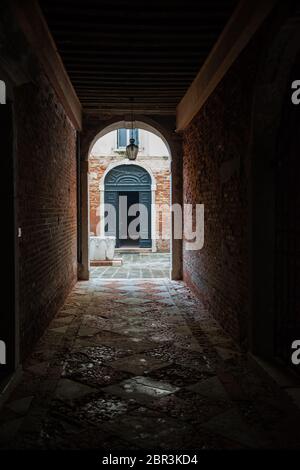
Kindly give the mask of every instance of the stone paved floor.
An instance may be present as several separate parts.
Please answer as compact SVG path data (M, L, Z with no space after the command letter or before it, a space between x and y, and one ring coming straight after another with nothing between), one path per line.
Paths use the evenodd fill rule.
M170 278L171 261L170 254L166 253L123 253L117 252L116 257L123 259L123 265L119 267L118 266L104 267L90 267L91 277L94 278L99 277L105 279L137 279L160 278Z
M109 450L124 449L182 449L299 448L299 413L282 390L261 379L249 366L245 358L185 286L182 282L160 281L104 281L96 278L86 282L78 283L65 305L53 321L24 367L24 377L0 415L0 444L2 448L68 449L101 448Z

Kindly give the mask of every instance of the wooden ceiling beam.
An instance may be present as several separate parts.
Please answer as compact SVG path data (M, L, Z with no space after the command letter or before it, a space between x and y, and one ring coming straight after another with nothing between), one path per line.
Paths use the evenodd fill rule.
M99 61L114 62L122 57L122 62L127 63L130 59L130 62L142 62L143 60L147 63L151 62L156 63L163 60L170 59L180 62L187 62L188 59L195 58L199 60L199 56L204 58L205 54L198 50L191 50L187 52L172 50L168 50L144 51L148 58L141 60L140 56L134 51L124 49L120 47L120 48L101 50L90 51L90 54L81 53L71 54L65 51L64 56L65 62L71 63L82 63L86 64L93 63L99 63Z
M102 81L110 83L124 83L124 80L128 80L132 83L148 83L151 79L151 83L160 82L166 82L170 84L171 87L174 82L182 83L182 79L187 78L194 77L191 73L186 73L176 70L168 72L169 71L163 72L158 70L154 71L148 70L150 71L137 72L125 70L117 75L108 70L101 70L101 72L86 71L78 70L71 70L72 76L72 80L74 84L77 80L81 82L81 79L85 79L89 82L94 81L97 83Z
M51 29L54 36L60 41L64 40L66 44L74 41L75 43L83 44L93 39L97 39L101 45L103 40L108 40L112 39L117 40L122 44L122 40L130 42L137 40L137 34L129 31L121 32L122 31L112 29L111 26L108 30L103 29L95 31L90 30L84 31L76 31L76 29L58 28L55 24ZM161 32L157 31L141 31L142 35L140 37L143 42L152 41L152 40L157 43L159 40L174 41L179 44L187 42L190 43L195 41L199 43L199 40L209 38L216 39L213 31L210 33L202 31L198 32L195 28L195 32L191 30L187 33L180 31L168 31L167 33L162 30Z
M135 96L165 96L167 97L178 96L182 90L165 90L147 89L130 89L126 88L127 94L128 96L131 92ZM85 96L93 96L101 94L101 96L109 96L111 97L124 95L123 90L118 91L114 88L110 89L93 88L77 88L77 92Z
M69 65L67 68L69 74L73 72L83 74L94 74L101 73L106 70L114 72L112 74L117 73L117 76L130 72L132 74L139 74L143 75L146 71L150 72L154 75L157 73L161 75L174 72L180 73L181 76L187 73L194 73L197 69L197 65L183 65L179 68L177 64L173 63L164 64L162 63L160 67L156 68L152 67L146 68L144 64L140 65L137 63L133 66L125 67L118 63L104 64L102 62L91 66L84 65L84 69L77 68L75 64L71 66Z
M104 32L109 32L113 29L117 30L120 36L120 37L128 32L128 23L124 19L118 23L114 22L114 17L110 17L106 22L102 16L101 20L94 22L84 22L81 17L76 21L72 20L68 21L65 17L62 21L58 17L55 21L55 33L63 34L65 30L78 35L82 34L93 37L101 35ZM168 35L169 33L173 34L182 35L186 33L196 34L199 29L199 19L197 18L180 24L180 30L178 30L179 17L175 22L169 21L170 22L161 21L158 17L155 22L151 21L147 22L135 22L134 29L135 36L140 33L155 37L156 34L163 34ZM212 32L211 22L201 25L201 33L206 34ZM214 20L214 27L222 27L222 21Z
M154 45L143 45L143 47L138 46L135 51L131 50L130 44L124 42L115 44L111 44L108 46L102 46L100 49L98 44L91 44L88 46L79 46L75 49L73 44L67 46L64 44L60 46L60 50L64 57L97 57L100 55L120 54L120 51L130 54L145 53L152 55L163 54L185 54L188 56L192 56L197 53L197 57L201 51L206 58L206 49L210 43L201 41L201 44L189 44L183 47L178 45L175 50L174 44Z
M87 106L88 107L83 106L84 113L91 114L96 114L101 113L113 115L122 115L131 113L131 109L127 107L128 108L114 107L116 108L110 107L105 107L93 106L95 107ZM133 110L135 115L141 114L139 115L146 115L156 114L163 115L170 115L175 116L176 107L169 108L153 107L146 106L143 108Z

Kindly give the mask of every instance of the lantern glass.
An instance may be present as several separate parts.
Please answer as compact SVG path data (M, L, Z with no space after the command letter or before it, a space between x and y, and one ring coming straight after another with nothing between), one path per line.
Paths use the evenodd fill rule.
M133 138L130 139L130 143L126 148L126 154L129 160L135 160L137 157L138 152L139 148L138 147L135 143L135 139Z

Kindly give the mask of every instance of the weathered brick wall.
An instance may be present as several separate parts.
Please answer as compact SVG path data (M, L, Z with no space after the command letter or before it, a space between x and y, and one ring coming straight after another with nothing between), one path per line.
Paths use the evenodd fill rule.
M257 48L255 44L249 46L231 68L222 81L183 134L184 158L184 202L192 204L200 203L205 205L205 246L199 251L184 251L184 278L197 292L206 303L212 313L229 333L241 344L245 345L249 304L248 295L249 268L248 259L248 210L249 162L248 151L250 143L253 89L255 80Z
M156 224L157 242L156 240L157 251L164 252L170 252L171 219L170 216L170 193L171 189L170 184L170 172L166 170L158 172L153 171L154 176L156 180L157 189L156 192L156 200L157 208L161 207L156 214Z
M157 251L164 252L169 252L170 248L170 178L169 161L163 157L159 158L147 157L140 157L139 160L147 165L151 170L156 181L156 193L155 197L157 205L161 206L161 211L156 213L156 221ZM90 231L95 234L100 230L100 215L99 211L100 197L99 183L105 171L109 165L114 162L122 162L123 158L119 156L109 156L101 157L91 155L89 161L89 186L90 208ZM166 234L165 237L161 234ZM166 231L164 227L168 228Z
M20 316L21 350L23 359L62 303L77 278L76 232L76 133L45 76L41 74L36 79L35 84L27 84L16 89L15 98L15 122L17 146L18 174L17 188L18 196L18 225L22 231L22 236L19 240L20 252Z
M99 187L100 181L107 167L107 162L103 159L91 156L89 160L89 189L90 211L90 231L95 234L99 233L100 227L100 212L99 208L100 202L100 191Z

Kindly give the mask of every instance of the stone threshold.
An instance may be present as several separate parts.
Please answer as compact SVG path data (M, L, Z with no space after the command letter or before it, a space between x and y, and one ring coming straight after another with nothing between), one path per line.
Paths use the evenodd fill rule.
M133 278L117 277L118 276L111 278L99 277L98 280L100 284L103 283L111 283L112 281L116 281L122 283L120 284L124 284L124 282L129 283L135 282L137 281L143 283L143 282L147 283L150 282L157 283L161 282L170 281L170 277L152 277L154 278L148 277L131 277Z
M123 262L123 259L121 258L115 258L112 260L91 260L90 262L90 266L94 267L109 266L122 266Z
M125 254L123 253L128 253L132 254L133 253L152 253L152 248L148 248L128 247L121 248L123 247L119 248L117 248L116 247L115 252Z

